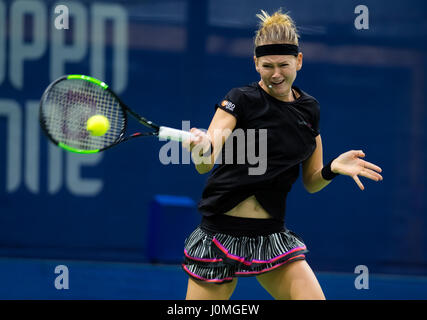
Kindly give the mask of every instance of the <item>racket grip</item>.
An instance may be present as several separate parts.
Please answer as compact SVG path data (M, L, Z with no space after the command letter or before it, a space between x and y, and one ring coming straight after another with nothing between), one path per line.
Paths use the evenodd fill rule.
M191 132L176 129L162 126L159 129L158 135L159 139L165 139L177 141L181 142L185 140L189 140L191 138L192 134Z

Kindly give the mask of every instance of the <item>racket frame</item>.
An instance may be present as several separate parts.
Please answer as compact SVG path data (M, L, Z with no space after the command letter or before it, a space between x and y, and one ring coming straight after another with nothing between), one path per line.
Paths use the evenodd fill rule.
M83 154L91 154L100 152L108 149L122 142L135 138L145 136L157 136L161 127L141 116L127 106L109 86L104 82L92 77L84 75L73 74L71 75L64 75L54 81L47 87L42 96L39 109L39 120L42 130L47 137L56 145L67 151ZM63 143L58 141L50 134L46 124L46 122L42 114L43 103L50 90L61 81L71 80L73 79L77 79L91 82L108 91L117 101L122 109L124 124L121 132L114 142L100 149L84 150L71 147ZM127 129L128 113L134 117L141 124L153 130L150 132L138 132L126 137L125 135Z

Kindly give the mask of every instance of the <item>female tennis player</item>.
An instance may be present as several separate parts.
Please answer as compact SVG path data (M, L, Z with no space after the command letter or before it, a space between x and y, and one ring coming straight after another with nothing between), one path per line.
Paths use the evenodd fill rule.
M260 81L242 87L232 89L216 107L216 111L207 132L192 128L194 138L183 145L191 151L198 173L210 172L221 152L223 159L208 178L198 209L202 214L201 224L185 241L183 268L189 276L186 299L229 299L234 290L239 276L255 276L261 285L276 299L326 299L313 272L305 260L306 246L300 237L284 226L286 196L299 175L299 167L302 166L302 177L305 188L311 193L319 191L328 185L336 175L350 175L362 191L364 187L359 178L363 177L376 181L382 180L381 168L362 159L366 155L360 150L354 150L343 153L324 166L322 154L322 141L319 132L319 105L317 100L293 84L297 73L302 67L303 55L298 48L299 36L292 18L279 10L271 16L264 11L256 16L262 21L255 37L255 67L260 76ZM254 146L261 150L263 142L267 146L266 161L267 165L264 174L249 174L248 169L254 166L250 162L240 163L224 161L224 141L232 139L235 131L245 132L245 150ZM239 158L238 148L232 148L233 159ZM262 129L267 129L266 140L261 137ZM252 129L255 133L249 134Z

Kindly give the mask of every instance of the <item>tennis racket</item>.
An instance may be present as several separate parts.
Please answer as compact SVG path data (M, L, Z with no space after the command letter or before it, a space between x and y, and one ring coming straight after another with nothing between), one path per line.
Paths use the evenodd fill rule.
M189 132L158 125L141 116L124 104L116 94L103 82L90 76L80 75L67 75L61 77L49 85L41 99L39 113L39 119L42 130L53 143L67 151L84 154L96 153L102 151L134 138L146 136L154 136L165 139L179 141L183 141L191 138L192 134ZM103 136L94 136L87 129L87 120L96 114L108 118L109 130ZM150 130L146 132L137 132L126 136L127 120L129 114L139 122Z

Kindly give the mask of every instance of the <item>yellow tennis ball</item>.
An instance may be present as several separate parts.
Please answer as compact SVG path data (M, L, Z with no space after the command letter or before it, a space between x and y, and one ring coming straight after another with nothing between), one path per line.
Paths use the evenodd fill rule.
M110 123L107 117L106 117L102 115L95 115L90 117L87 121L87 129L90 133L91 135L96 136L101 136L105 134L109 129L110 127Z

